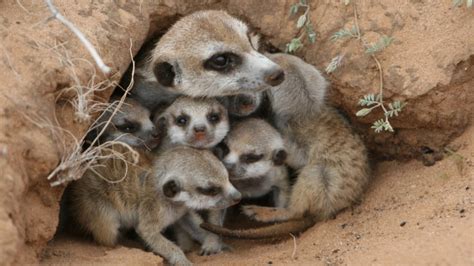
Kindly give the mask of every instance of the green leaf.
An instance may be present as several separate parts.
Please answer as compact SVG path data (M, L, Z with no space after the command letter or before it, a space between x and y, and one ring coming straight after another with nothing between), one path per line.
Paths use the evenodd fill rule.
M453 0L453 6L458 7L462 5L463 0Z
M300 40L301 39L295 38L294 39L293 38L289 44L287 44L287 52L289 53L293 53L303 46Z
M307 5L307 4L306 0L300 0L300 3L303 5Z
M298 18L297 25L296 24L297 28L299 28L303 27L306 21L306 17L304 14L302 15Z
M357 38L357 29L354 25L350 30L344 28L334 33L330 38L330 40L335 41L346 37L350 37Z
M356 113L356 116L365 116L371 112L373 110L370 108L364 108L360 110Z
M299 5L297 4L293 4L292 6L291 4L290 11L290 15L293 15L297 13L299 8Z
M367 53L371 54L382 50L391 44L391 43L394 39L393 37L389 37L384 35L384 36L381 37L377 43L371 45L366 49L366 53Z
M327 74L329 74L335 71L341 64L344 57L344 55L337 55L336 57L332 58L331 62L328 65L325 70Z
M317 36L315 32L312 32L308 33L308 40L311 42L309 43L314 43L316 42L316 38Z
M378 96L376 100L376 96L373 94L369 94L362 97L364 98L359 100L359 105L362 106L379 105L380 105L380 102L378 98Z

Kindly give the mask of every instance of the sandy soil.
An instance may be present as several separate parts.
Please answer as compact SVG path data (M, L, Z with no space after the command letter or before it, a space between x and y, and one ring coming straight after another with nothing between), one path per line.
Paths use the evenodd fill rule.
M449 146L458 151L453 155L447 154L443 160L430 167L424 167L420 161L400 162L382 162L375 168L373 181L360 205L339 214L335 219L318 224L295 239L280 241L256 241L226 240L233 246L234 251L208 257L199 257L194 250L189 256L196 264L217 265L245 265L280 264L291 265L340 264L373 265L401 264L474 265L474 126ZM141 250L137 247L123 247L109 248L97 246L89 240L63 235L52 241L42 254L42 265L61 264L69 265L80 264L102 264L145 265L162 263L161 258Z

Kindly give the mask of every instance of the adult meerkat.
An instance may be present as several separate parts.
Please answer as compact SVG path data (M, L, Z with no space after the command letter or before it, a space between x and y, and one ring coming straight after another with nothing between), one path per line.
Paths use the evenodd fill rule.
M229 130L229 123L227 111L216 99L208 98L193 98L182 96L175 101L172 105L167 108L163 114L157 116L155 120L155 124L164 124L167 130L167 135L164 140L160 150L165 150L174 145L184 145L204 149L211 148L218 144L227 134Z
M327 219L359 199L369 180L369 169L366 149L359 136L354 133L350 126L336 110L325 104L324 99L327 83L318 70L297 57L284 54L276 54L268 56L285 69L286 80L281 85L269 91L275 124L285 139L285 146L288 152L287 165L298 172L297 180L292 189L289 202L287 208L276 208L256 206L243 206L243 212L250 217L260 222L283 222L268 227L246 230L229 230L208 226L213 232L232 237L253 238L279 237L299 232L308 228L318 221Z
M237 188L244 198L257 198L273 192L273 199L275 207L285 207L288 200L290 188L288 173L284 165L287 155L284 146L284 142L280 134L269 124L261 119L251 118L236 123L223 142L219 145L222 159L229 173L229 177L232 184Z
M182 146L164 152L156 158L150 172L145 171L134 177L129 176L121 182L112 184L93 174L87 175L77 181L71 189L72 209L74 217L86 231L90 232L95 240L102 245L112 246L116 244L120 228L134 228L138 234L152 251L162 256L173 265L191 265L181 249L162 235L162 231L193 210L218 209L226 208L240 201L241 195L232 185L229 181L227 172L224 166L211 152L204 150L198 150ZM204 249L208 234L196 224L193 228L196 234L200 234Z
M196 97L208 97L232 95L243 93L252 93L265 90L278 85L284 80L284 72L278 65L256 50L257 37L250 33L247 25L224 11L214 11L199 11L184 17L175 23L161 38L151 52L151 56L146 68L145 75L150 82L157 82L165 88L176 93Z

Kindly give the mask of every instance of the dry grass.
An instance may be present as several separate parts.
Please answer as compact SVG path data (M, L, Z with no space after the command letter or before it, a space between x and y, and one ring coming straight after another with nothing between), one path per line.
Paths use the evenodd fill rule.
M133 76L135 69L132 51L130 46L130 55L132 62L132 79L121 99L113 103L107 103L95 102L93 98L95 93L115 86L114 82L107 80L95 83L96 77L95 69L90 74L90 80L86 85L82 85L76 71L79 67L89 69L94 69L93 65L85 59L71 59L63 43L49 47L55 53L62 64L67 70L73 85L62 90L56 99L69 92L74 92L74 97L68 101L75 110L76 118L82 122L89 122L94 112L102 111L101 115L92 123L92 127L80 138L76 138L73 133L61 127L55 114L52 121L45 115L40 115L35 111L31 111L20 103L6 96L18 106L17 110L30 122L39 128L49 131L51 138L57 141L58 148L61 155L59 164L47 177L53 187L81 178L86 171L90 170L106 181L112 183L121 182L127 175L129 165L137 165L139 158L139 154L132 147L125 143L116 141L98 142L99 138L104 134L105 130L110 123L114 115L119 111L134 83ZM104 167L103 162L113 161L124 166L123 176L110 180L99 174L97 170ZM85 139L89 132L100 129L96 137L87 148L83 148ZM107 121L98 124L105 112L113 113ZM37 42L37 45L43 46L45 45ZM79 62L83 65L78 66Z

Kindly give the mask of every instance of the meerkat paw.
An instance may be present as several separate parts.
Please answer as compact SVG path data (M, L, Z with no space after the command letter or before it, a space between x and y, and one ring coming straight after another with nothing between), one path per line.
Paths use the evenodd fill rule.
M242 206L242 212L251 219L261 222L271 222L285 220L287 219L287 210L283 208L266 207L262 206L250 205L246 205L248 206Z
M231 250L231 247L223 243L220 237L215 236L213 237L209 237L203 242L199 255L204 256L206 256L216 254L221 252L225 250Z
M188 260L185 256L176 256L170 260L169 261L171 265L178 266L192 266L193 264L192 262Z

